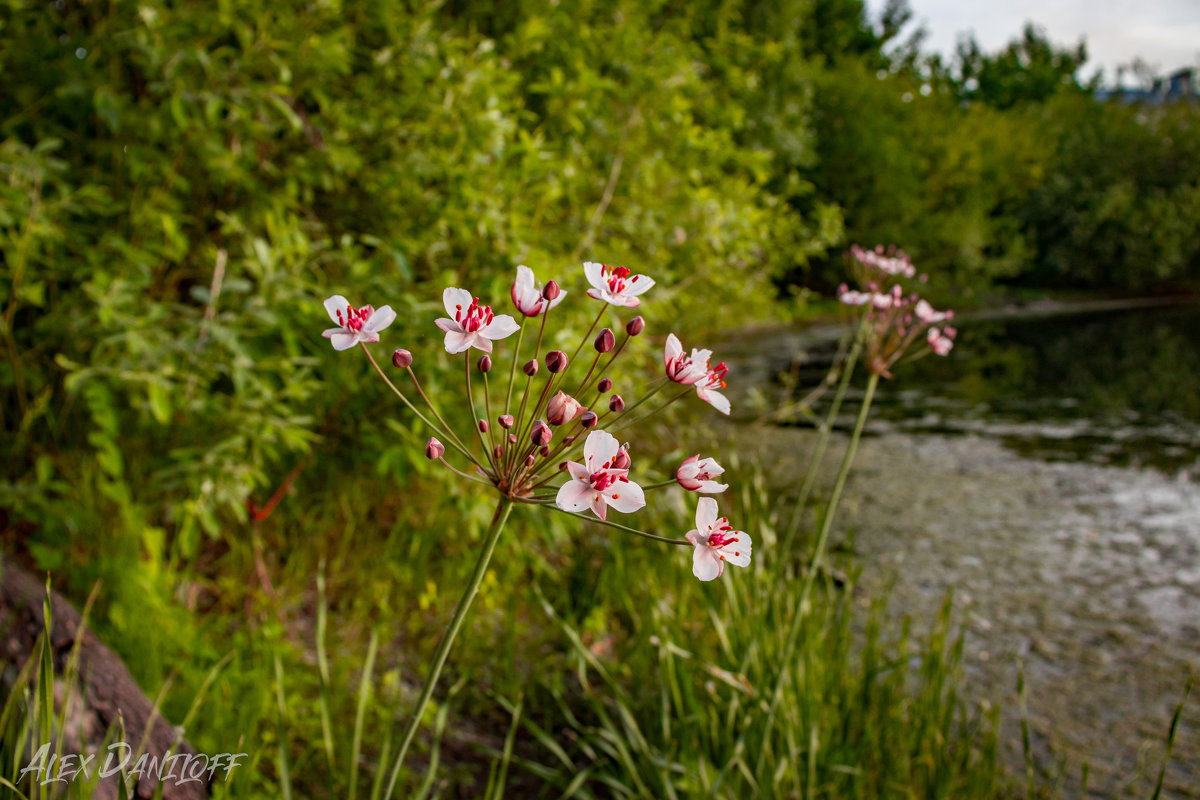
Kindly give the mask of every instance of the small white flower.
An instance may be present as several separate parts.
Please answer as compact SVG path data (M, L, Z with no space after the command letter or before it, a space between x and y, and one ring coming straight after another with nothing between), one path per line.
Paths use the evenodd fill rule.
M446 288L443 293L444 306L451 319L439 318L435 323L445 334L445 348L449 354L457 354L474 347L486 353L492 353L492 341L505 338L520 329L518 324L510 315L494 315L490 306L483 305L466 290L459 288Z
M914 310L914 314L920 321L927 324L938 323L942 322L950 318L952 312L937 312L926 300L922 299L916 303Z
M543 287L536 283L533 271L526 266L520 264L517 268L517 275L510 292L512 300L517 309L526 317L538 316L561 303L567 292L561 290L556 298L550 301L546 300L543 295Z
M693 349L691 356L686 355L679 339L673 333L668 335L664 349L664 362L667 376L674 382L687 386L695 386L699 398L710 404L720 412L729 415L731 407L730 401L717 390L726 388L725 380L728 370L723 362L714 368L709 368L711 351L704 349Z
M934 353L940 356L946 356L951 350L953 346L953 338L948 335L949 329L944 333L936 327L929 329L927 336L927 342Z
M584 444L584 463L568 462L567 467L571 479L560 487L556 499L556 505L562 510L573 512L589 509L601 519L606 519L606 507L611 506L619 512L630 513L638 510L646 505L642 487L628 479L628 469L615 467L614 463L621 448L616 438L606 432L597 430L591 432Z
M677 481L685 489L705 494L713 494L722 492L729 488L727 484L718 483L710 478L723 474L724 470L712 457L702 459L696 454L684 460L677 471Z
M725 562L742 567L747 566L751 559L751 537L745 532L734 530L725 517L718 518L718 505L712 497L699 498L695 519L697 528L687 533L687 539L694 545L693 574L702 581L711 581L721 576Z
M594 262L585 262L584 266L585 276L593 288L587 290L588 296L616 305L636 308L640 303L639 296L655 284L654 280L644 275L635 275L625 266L611 266Z
M357 308L351 306L344 296L334 294L323 302L331 320L340 327L324 330L322 336L330 339L335 350L342 351L348 349L361 342L378 342L380 332L390 325L396 318L396 314L388 305L377 310L368 305Z

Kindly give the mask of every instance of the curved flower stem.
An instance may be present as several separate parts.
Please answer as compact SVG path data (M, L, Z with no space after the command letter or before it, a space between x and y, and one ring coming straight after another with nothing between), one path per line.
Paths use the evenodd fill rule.
M464 354L466 388L472 420L472 424L478 436L481 446L484 451L484 456L492 467L493 475L498 474L498 470L491 450L483 432L479 426L479 419L475 406L471 376L470 350L468 349Z
M482 479L477 476L473 476L456 468L448 462L443 458L439 459L444 466L453 472L467 479L489 487L494 485L490 482Z
M534 414L531 413L529 420L525 420L525 412L533 377L528 375L519 413L516 417L516 425L512 432L517 436L518 444L511 447L510 451L515 449L531 428ZM549 308L543 313L534 355L535 360L540 359L540 348L543 340ZM516 464L515 452L508 452L507 470L512 471ZM550 375L548 380L554 376Z
M781 666L774 687L763 732L755 774L761 769L788 673L787 668L791 661L797 642L802 621L808 614L810 595L820 563L823 559L829 532L857 449L880 377L877 373L871 373L852 435L842 460L836 480L822 519L822 523L803 586L798 607L789 629L783 656L777 661Z
M602 302L601 308L598 314L587 331L584 335L579 345L568 363L568 369L574 362L590 337L592 332L604 315L608 308L608 302Z
M407 752L429 702L452 645L466 617L484 576L514 502L509 497L502 497L498 504L469 584L461 598L433 656L425 683L402 737L384 798L389 798L393 796L398 776Z
M661 411L690 392L691 387L687 386L679 393L660 405L636 418L623 422L614 428L610 428L608 432L614 434Z
M457 434L441 415L424 391L410 365L406 369L410 376L418 392L435 417L442 425L448 437L456 442L460 451L465 453L467 450L466 446L458 436Z
M673 479L651 484L643 484L641 488L645 490L660 488L676 485L678 485L678 481L674 479Z
M391 381L383 371L365 345L360 343L361 347L380 376L391 389L422 422L436 433L443 435L454 446L473 463L480 465L476 458L460 444L452 431L448 433L432 423L423 415Z
M692 546L692 543L685 539L675 539L652 534L617 523L600 519L596 517L574 512L565 511L560 508L553 506L556 511L591 522L611 527L641 536L649 539L679 546ZM554 501L535 501L534 504L549 505Z
M779 552L783 554L788 553L798 529L829 441L833 426L849 386L861 349L866 324L864 320L855 337L855 342L844 363L838 387L827 416L821 427L817 444L802 482L799 494L788 527L780 544Z
M641 398L630 406L625 409L616 417L611 421L618 422L634 411L640 406L660 391L671 382L669 378L664 377L656 384Z
M524 327L523 323L519 328L517 341L513 351L508 387L505 402L503 409L503 413L511 413L512 394L515 381L515 374L520 355L520 349L523 341Z

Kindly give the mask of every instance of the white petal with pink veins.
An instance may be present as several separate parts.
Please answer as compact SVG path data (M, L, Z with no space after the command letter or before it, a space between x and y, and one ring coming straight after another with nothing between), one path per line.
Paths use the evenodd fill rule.
M693 564L693 573L700 581L710 581L720 577L723 571L723 563L711 548L705 544L696 547L694 551Z
M358 337L354 334L340 331L333 334L329 337L335 350L339 351L343 351L352 347L358 342Z
M743 532L737 532L737 542L725 546L720 549L720 554L724 556L726 561L733 565L741 567L748 566L751 560L752 541L750 536Z
M714 525L718 517L718 506L716 500L709 498L700 498L698 501L695 519L697 530L706 543L709 529Z
M475 335L460 331L450 330L446 332L444 344L448 353L455 354L463 352L469 349L472 345Z
M585 480L589 474L587 469L582 465L576 462L567 462L567 470L573 480Z
M596 262L585 262L583 265L586 279L592 286L602 290L608 289L603 278L603 264ZM596 297L589 291L589 295Z
M571 512L578 512L588 508L596 492L587 484L577 480L571 480L561 486L556 497L556 504L560 509Z
M590 433L584 444L585 467L591 472L602 469L606 463L610 463L616 455L619 448L619 443L615 437L605 431L595 430Z
M335 295L328 298L324 301L324 306L332 321L336 324L343 325L346 320L346 312L349 307L349 303L345 297L340 295ZM342 319L337 318L339 310L342 314Z
M396 319L396 312L389 306L386 305L381 308L376 310L370 317L364 327L364 331L375 334L379 333L391 324Z
M608 503L617 511L623 513L631 513L643 508L646 504L643 491L639 484L630 481L619 481L606 492Z
M670 333L667 338L664 349L664 362L670 363L683 353L683 348L681 342L674 333Z
M652 288L655 284L654 280L643 275L638 275L636 281L629 282L625 290L625 294L637 296Z
M444 332L463 332L462 326L457 322L451 319L444 318L440 318L435 321L436 326Z
M731 408L730 401L724 395L717 391L710 389L697 388L697 394L700 399L710 404L718 411L726 415L730 414Z
M465 312L473 301L473 296L465 289L451 287L445 289L443 293L443 300L445 309L449 317L454 318L457 312Z
M488 325L479 331L480 335L486 339L497 340L502 339L516 332L520 327L514 318L508 315L499 315L494 317L493 321Z
M606 506L605 499L601 493L595 492L591 500L591 510L602 520L606 520Z

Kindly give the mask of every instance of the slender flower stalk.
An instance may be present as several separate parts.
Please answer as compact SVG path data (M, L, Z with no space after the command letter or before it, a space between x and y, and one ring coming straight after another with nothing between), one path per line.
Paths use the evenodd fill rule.
M423 687L416 706L402 735L384 798L391 798L394 794L397 780L407 752L433 693L454 641L474 600L513 506L513 500L502 496L499 500L470 580L433 655Z

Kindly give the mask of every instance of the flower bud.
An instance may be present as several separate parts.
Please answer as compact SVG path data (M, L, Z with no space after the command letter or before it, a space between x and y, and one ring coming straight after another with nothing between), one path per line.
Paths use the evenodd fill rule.
M548 370L553 374L561 373L568 365L568 358L564 352L556 350L548 352L545 358Z
M619 394L611 396L609 403L609 407L610 411L618 413L625 409L625 402Z
M479 359L477 364L479 372L486 374L492 369L492 360L490 355L484 354Z
M582 405L573 397L560 390L547 404L547 421L552 425L560 425L573 420L584 410Z
M612 388L613 384L610 378L605 377L600 380L597 385L598 391L603 394L609 392Z
M539 448L539 453L544 457L548 457L549 453L550 453L550 449L549 445L544 445Z
M627 450L628 444L620 446L612 462L612 468L617 469L629 469L631 465L631 459Z
M497 444L493 450L493 455L495 460L498 461L502 459L504 451L501 445Z
M523 370L526 375L531 377L537 375L539 368L539 364L537 358L530 360L523 365Z
M580 423L586 429L594 428L598 421L598 417L594 412L588 411L581 416Z
M626 329L628 336L638 336L644 329L645 325L645 321L643 317L639 315L630 320L627 324Z
M489 429L489 424L487 420L479 420L478 425L480 432L487 433Z
M600 353L608 353L615 347L615 337L611 329L605 328L600 331L595 340L594 347Z
M413 361L413 357L410 351L403 349L396 349L392 356L392 363L396 368L401 369L409 367Z
M539 445L547 444L551 441L553 434L549 426L543 420L536 420L531 430L530 437L534 444Z
M556 299L557 299L561 292L559 284L554 279L547 282L542 291L542 296L546 301L551 302Z
M436 437L431 437L426 444L425 452L428 459L433 460L437 460L441 458L446 450L444 446Z
M498 423L505 429L511 429L513 426L515 421L512 415L504 414L506 415L500 415L497 419Z
M511 444L516 444L518 440L516 434L510 433L507 438Z
M562 471L567 469L568 461L563 461L558 464L557 470Z
M536 462L535 455L531 454L526 457L524 464L528 467L532 467Z

